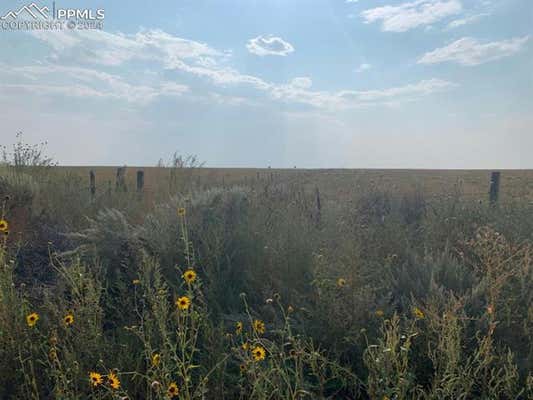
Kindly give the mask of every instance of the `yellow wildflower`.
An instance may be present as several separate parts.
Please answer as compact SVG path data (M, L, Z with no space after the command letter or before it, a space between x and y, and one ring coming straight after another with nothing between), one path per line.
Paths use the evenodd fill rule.
M190 306L191 302L189 298L186 296L182 296L176 300L176 306L181 310L187 310Z
M108 374L107 379L108 382L111 388L116 390L120 388L120 381L117 376L116 374L111 372L111 373Z
M39 315L36 313L34 312L26 316L26 321L28 326L31 327L35 326L39 318Z
M160 354L156 353L152 355L151 360L152 366L156 367L160 364L161 358Z
M102 375L96 372L90 372L89 376L90 382L94 387L96 387L104 382L103 381Z
M243 329L243 323L240 321L236 323L236 327L235 332L237 334L241 334Z
M7 221L3 219L0 219L0 232L4 232L8 231L9 227L9 225Z
M64 318L63 320L64 324L68 326L73 324L74 322L74 318L73 314L67 314Z
M178 396L179 392L179 389L176 383L174 382L173 382L168 386L167 393L171 398Z
M256 346L252 351L252 355L255 361L260 361L265 359L266 353L265 349L264 348L260 346Z
M189 269L183 273L183 279L187 282L185 283L190 284L196 280L197 275L195 271L191 269Z
M182 207L178 208L177 212L178 216L183 217L186 215L186 209Z
M425 317L425 315L421 309L417 307L414 307L413 310L413 315L418 319L424 319Z
M340 287L344 287L346 284L346 280L343 278L338 278L337 282L337 286Z
M264 334L266 330L264 322L261 320L256 319L253 323L253 330L260 334Z

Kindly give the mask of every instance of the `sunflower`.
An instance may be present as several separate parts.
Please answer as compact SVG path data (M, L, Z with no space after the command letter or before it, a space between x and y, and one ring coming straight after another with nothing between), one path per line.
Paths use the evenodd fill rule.
M151 360L152 366L156 367L160 364L161 358L160 354L156 353L152 355Z
M171 399L175 397L178 396L179 392L179 389L176 383L174 382L173 382L168 386L167 393Z
M266 329L265 328L265 323L261 320L256 319L253 323L253 330L260 334L264 334Z
M421 309L417 307L414 307L412 311L415 318L420 319L424 319L425 317L425 315Z
M384 315L384 311L380 309L379 309L375 311L375 315L378 317L383 317Z
M102 375L96 372L90 372L89 376L90 384L92 384L92 386L96 387L104 382L103 381Z
M241 334L243 329L243 323L240 321L236 323L236 327L235 332L237 334Z
M73 324L74 322L74 318L73 314L67 314L63 319L64 324L68 326Z
M248 342L246 342L241 345L242 349L246 351L247 349L248 351L249 346Z
M242 364L239 366L240 370L241 373L245 373L246 371L246 365L244 364Z
M346 284L346 280L343 278L338 278L337 282L337 286L340 287L344 287Z
M107 375L107 379L108 383L111 388L116 390L120 388L120 381L116 374L111 372Z
M140 280L138 279L134 279L133 281L132 279L132 284L134 285L138 285L140 284Z
M9 225L7 221L3 219L1 219L0 222L0 231L3 232L8 231L9 227Z
M186 209L182 207L178 208L177 212L178 216L183 217L186 215Z
M190 284L196 280L197 275L195 271L191 269L189 269L185 271L182 276L184 280L185 280L187 284Z
M264 348L260 346L256 346L252 351L252 355L255 361L260 361L265 359L266 353L265 349Z
M28 326L31 327L35 326L39 318L39 315L36 313L34 312L26 316L26 321Z
M181 310L187 310L190 306L191 302L189 298L186 296L182 296L177 299L175 305Z

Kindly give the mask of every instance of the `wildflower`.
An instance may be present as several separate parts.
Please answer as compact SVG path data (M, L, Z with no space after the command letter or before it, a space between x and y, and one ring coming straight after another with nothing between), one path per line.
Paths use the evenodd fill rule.
M266 329L265 330L265 325L263 321L256 319L253 323L253 330L260 334L264 334Z
M57 352L57 350L53 348L49 351L49 357L51 361L54 361L58 359Z
M421 309L417 307L414 307L413 309L413 313L415 317L415 318L420 319L424 319L425 317L425 315Z
M103 381L102 375L96 372L90 372L89 376L90 382L94 387L96 387L104 382Z
M272 304L273 303L273 299L272 298L268 298L267 300L266 298L266 304Z
M134 279L133 281L132 279L132 284L134 285L138 285L140 284L140 280L138 279Z
M183 217L186 215L186 209L182 207L178 208L177 212L178 216Z
M240 367L240 371L241 373L245 373L246 371L246 365L244 364L242 364L238 367Z
M290 313L294 312L294 309L290 304L287 309L287 312Z
M73 324L74 322L74 316L71 314L67 314L63 319L64 324L68 326Z
M237 334L241 334L243 329L243 323L240 321L236 323L236 327L235 332Z
M157 391L158 391L160 386L160 382L154 380L151 384L151 386L152 390Z
M196 277L197 275L195 271L191 269L189 269L183 273L183 279L187 282L185 283L190 284L196 280Z
M161 358L160 354L156 353L152 355L151 360L152 366L156 367L160 364Z
M248 351L249 346L248 342L246 342L241 345L242 349L246 351L247 349Z
M252 351L252 355L255 361L260 361L265 359L266 353L265 349L264 348L260 346L256 346Z
M378 317L383 317L384 315L384 311L380 309L379 309L375 311L375 315Z
M296 357L297 353L295 349L291 349L289 352L290 357Z
M1 232L5 232L8 231L9 227L9 225L7 221L3 219L0 219L0 230Z
M174 382L172 382L168 387L167 392L168 396L172 398L177 396L179 392L179 389L176 383Z
M39 318L39 316L38 314L34 312L26 316L26 321L28 326L31 327L35 326Z
M176 300L176 306L181 310L187 310L190 306L191 302L189 298L186 296L182 296Z
M346 280L343 278L338 278L337 282L337 286L340 287L344 287L346 284Z
M108 374L107 379L108 382L111 388L116 390L120 388L120 381L117 376L116 374L111 372L111 373Z

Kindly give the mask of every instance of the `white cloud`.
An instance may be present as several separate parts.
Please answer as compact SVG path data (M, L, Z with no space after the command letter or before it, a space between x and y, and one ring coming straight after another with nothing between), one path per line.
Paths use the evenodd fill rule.
M372 68L372 65L367 63L363 63L359 65L359 66L355 71L359 73Z
M471 15L463 18L452 20L447 26L448 29L452 29L469 24L476 22L482 18L487 16L491 14L487 13L481 13L479 14Z
M462 38L444 47L436 49L423 55L418 61L419 64L435 64L445 62L453 62L467 66L473 66L500 59L520 52L529 40L529 36L524 37L518 37L506 40L485 43L481 43L476 39L469 37Z
M296 77L287 83L269 82L259 77L242 73L228 64L231 54L225 51L220 51L200 42L179 38L158 30L150 31L143 30L136 34L128 35L96 31L53 32L56 36L33 34L57 52L46 64L21 67L0 68L0 74L10 77L10 87L3 85L4 89L18 89L40 93L91 98L111 98L142 106L149 104L155 99L162 96L184 96L189 100L231 105L283 102L297 107L306 106L333 112L352 108L398 104L452 88L452 83L435 79L426 80L411 84L378 90L356 91L348 90L326 91L314 89L312 79L308 77ZM130 65L138 67L139 61L153 73L139 75L129 70ZM362 64L358 67L362 70L370 68L370 64ZM91 66L80 67L80 60ZM174 81L177 77L188 84Z
M381 27L383 31L398 32L403 32L421 26L432 24L446 17L460 13L462 9L462 3L458 0L415 0L415 1L403 3L397 6L383 6L363 11L361 14L367 24L377 22L381 22Z
M271 36L262 36L262 35L255 38L249 40L246 46L249 52L260 56L273 55L281 56L285 56L293 52L294 52L294 47L288 42L279 37Z
M304 89L307 89L311 87L312 86L312 82L311 78L307 77L297 77L293 79L292 78L291 84L292 86Z
M70 67L52 64L37 66L11 67L2 64L1 74L24 77L27 81L0 85L5 91L12 90L22 90L30 92L34 95L61 95L69 97L77 97L89 99L100 98L107 98L121 100L142 105L148 104L159 96L181 96L189 90L188 86L173 82L164 81L152 86L148 85L131 84L119 76L96 70L78 67Z

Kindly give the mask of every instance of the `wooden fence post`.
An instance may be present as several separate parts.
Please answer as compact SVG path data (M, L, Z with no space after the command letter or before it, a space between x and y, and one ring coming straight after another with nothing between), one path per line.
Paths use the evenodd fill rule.
M126 191L125 176L126 171L126 167L119 167L117 168L116 177L116 190L125 191Z
M316 198L316 203L317 211L316 220L316 224L319 225L321 221L321 204L320 193L318 188L317 186L315 190Z
M494 204L498 202L500 186L500 179L501 175L499 171L496 171L491 173L490 187L489 192L489 200L491 204Z
M94 170L90 170L90 174L89 172L90 178L90 190L91 198L94 199L96 191L95 178L95 174Z
M142 192L144 187L144 171L142 170L138 170L137 173L137 183L136 187L138 192Z

